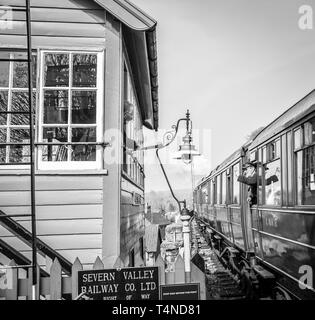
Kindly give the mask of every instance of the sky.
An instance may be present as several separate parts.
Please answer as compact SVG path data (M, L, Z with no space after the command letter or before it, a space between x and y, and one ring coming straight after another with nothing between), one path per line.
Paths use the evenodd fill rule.
M159 22L157 26L159 87L159 108L160 129L162 133L176 123L177 119L184 116L187 108L190 108L194 129L194 140L202 155L194 160L194 175L205 175L245 142L248 135L256 129L267 124L315 88L315 28L304 30L298 26L302 15L299 10L302 5L308 5L315 12L315 0L133 0L131 1ZM177 160L170 160L166 166L169 179L175 189L185 189L191 187L191 167ZM157 165L153 153L147 151L145 164L146 176L146 190L167 190L167 185L160 169ZM162 139L146 130L147 142ZM162 159L171 158L167 151L161 151ZM179 140L172 144L173 152L178 146Z

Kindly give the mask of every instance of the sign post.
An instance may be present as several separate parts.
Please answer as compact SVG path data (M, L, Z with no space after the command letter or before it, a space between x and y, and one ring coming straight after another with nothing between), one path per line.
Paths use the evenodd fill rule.
M78 271L78 294L84 293L94 300L159 300L159 282L158 267L142 267L138 268L109 269L103 270Z

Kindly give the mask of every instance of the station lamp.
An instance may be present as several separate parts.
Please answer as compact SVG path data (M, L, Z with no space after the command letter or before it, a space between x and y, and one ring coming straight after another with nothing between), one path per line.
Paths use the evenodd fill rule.
M159 156L159 151L164 148L170 145L175 139L179 130L179 126L181 122L186 122L186 133L183 139L183 144L179 146L179 149L175 159L183 160L187 164L191 163L194 156L200 155L197 151L195 146L192 143L192 122L190 118L190 113L188 109L185 118L182 118L177 121L177 124L172 126L172 130L165 133L163 139L163 143L151 146L140 148L143 150L155 149L157 158L173 198L177 202L179 210L181 220L183 223L183 230L184 252L185 276L185 280L187 284L191 282L191 265L190 240L190 222L194 212L188 210L186 206L186 200L180 201L178 199L175 195L168 178L161 160Z

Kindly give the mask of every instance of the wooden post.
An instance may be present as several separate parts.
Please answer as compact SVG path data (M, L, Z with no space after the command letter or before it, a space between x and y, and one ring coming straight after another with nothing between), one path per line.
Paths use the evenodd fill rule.
M16 264L14 260L11 260L9 264L10 267L13 267L13 268L7 269L7 283L8 287L5 291L5 296L7 300L17 300L18 296L18 270L19 269L15 268Z
M50 299L53 300L60 300L62 297L62 271L61 266L57 258L55 258L50 271Z
M175 283L185 283L185 264L183 258L180 256L182 255L178 255L176 260L175 263Z
M159 281L160 285L164 285L165 283L165 263L162 257L160 256L162 255L159 255L156 260L155 262L155 266L159 267Z
M98 255L93 265L93 270L100 270L104 269L104 265L102 261Z
M83 269L83 267L78 257L77 257L74 262L72 266L71 274L72 292L72 299L74 299L79 295L78 288L78 271L82 271Z

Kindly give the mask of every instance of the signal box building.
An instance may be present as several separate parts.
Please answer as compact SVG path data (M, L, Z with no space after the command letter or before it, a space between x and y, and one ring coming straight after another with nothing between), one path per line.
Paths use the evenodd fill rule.
M63 268L73 263L76 257L80 259L85 269L91 268L97 256L101 257L106 267L112 267L119 257L124 266L141 266L144 256L143 240L144 232L144 175L143 152L137 148L143 144L143 126L156 131L158 127L157 66L156 45L156 22L142 11L126 0L31 0L31 14L33 66L33 88L35 115L35 193L37 236L39 240L38 261L45 271L55 255L61 259ZM27 164L30 158L29 137L29 118L22 112L28 109L28 97L27 64L23 60L26 56L26 31L25 0L0 0L0 5L5 7L8 13L0 29L0 208L0 216L8 216L0 220L0 264L6 264L13 258L21 264L31 261L32 251L30 236L31 226L30 217L22 216L31 213L30 168Z

